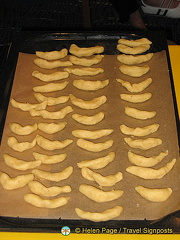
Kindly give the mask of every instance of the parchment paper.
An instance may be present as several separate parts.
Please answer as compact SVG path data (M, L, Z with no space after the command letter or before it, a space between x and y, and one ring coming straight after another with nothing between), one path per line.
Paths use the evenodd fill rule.
M72 189L72 193L60 194L63 196L71 196L68 204L60 208L48 210L35 207L25 202L23 198L26 193L30 193L28 186L12 191L4 190L0 184L0 215L13 217L61 219L79 219L74 210L76 206L86 211L99 212L120 204L123 208L123 213L116 219L123 220L138 220L145 219L152 220L160 218L180 208L179 195L179 152L175 119L168 67L166 57L166 51L155 53L152 59L147 63L150 67L150 72L142 77L138 78L134 78L123 75L118 69L120 65L115 55L107 55L100 64L95 65L92 67L104 67L104 73L93 77L80 77L73 75L66 79L69 83L65 90L47 94L43 94L47 96L57 96L73 94L77 97L87 100L103 95L107 96L107 102L96 110L83 110L72 105L70 101L53 107L48 107L47 110L52 111L57 111L68 105L73 107L74 112L69 114L62 120L67 122L66 128L57 134L51 135L46 134L38 130L28 136L16 136L10 131L9 124L13 122L19 123L23 125L41 122L52 122L39 117L31 117L29 112L24 112L9 105L0 151L0 170L7 173L12 177L31 172L31 170L22 172L11 168L5 165L2 154L7 153L20 159L28 160L34 160L31 152L37 152L47 154L67 153L67 158L62 163L51 165L42 164L39 169L55 172L61 171L66 167L70 165L74 167L73 173L69 178L58 183L42 180L38 180L47 186L62 185L70 185ZM144 126L159 122L160 126L157 132L150 135L152 137L159 137L163 141L162 145L146 151L135 149L130 149L134 152L148 157L156 155L163 151L168 150L169 152L168 156L154 168L158 169L168 163L174 158L178 159L173 169L161 179L157 180L145 180L127 173L126 168L132 164L128 161L127 153L130 148L124 141L125 136L121 133L119 127L121 123L131 127ZM123 179L113 187L103 187L104 190L121 189L125 192L120 198L114 201L106 203L96 203L81 194L78 189L80 184L86 183L98 187L98 185L83 178L81 174L81 170L77 167L77 162L93 159L104 156L111 151L114 151L116 155L115 160L103 169L95 170L103 175L115 174L120 170L123 174ZM33 62L35 55L29 54L19 53L12 91L11 98L21 102L37 103L32 90L34 86L46 84L41 81L32 77L32 71L38 70L44 73L48 73L56 71L58 69L50 70L39 69ZM97 153L93 153L80 149L76 144L77 139L70 133L74 129L94 129L111 128L115 130L111 135L94 141L95 142L103 142L109 139L114 139L114 144L110 149ZM61 141L68 138L72 139L73 143L64 149L51 152L42 149L36 145L33 149L20 153L14 151L6 145L8 136L15 136L19 142L24 141L31 141L35 138L37 134L41 135L52 140L57 139ZM133 83L137 83L149 77L152 77L153 83L143 92L151 92L153 95L151 99L144 103L139 104L129 103L120 99L119 94L129 92L116 81L116 77ZM142 198L135 190L136 185L142 185L146 187L159 188L171 187L173 190L171 197L166 201L162 203L153 203ZM110 79L109 85L104 89L92 92L86 92L75 88L72 83L74 79L100 80ZM73 113L77 113L85 115L93 115L101 111L105 111L105 118L98 124L91 127L87 127L75 122L71 117ZM157 115L152 119L143 121L134 119L127 116L124 112L125 105L148 111L156 111ZM52 121L59 122L58 120Z

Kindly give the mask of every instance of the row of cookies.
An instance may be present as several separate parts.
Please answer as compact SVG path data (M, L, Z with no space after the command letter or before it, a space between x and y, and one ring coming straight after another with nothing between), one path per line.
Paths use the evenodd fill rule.
M110 186L110 187L114 186L117 182L121 181L123 177L120 171L113 175L104 176L99 172L95 172L106 166L110 163L115 159L115 152L110 152L105 156L99 158L99 153L109 149L113 146L114 140L110 139L104 142L98 140L105 136L109 136L115 130L105 128L103 129L89 130L88 126L96 126L99 122L103 120L106 113L100 112L92 116L92 114L89 114L91 110L98 109L104 104L106 104L107 99L105 95L99 96L90 101L86 101L78 98L72 95L70 95L71 100L74 105L79 108L87 110L87 115L80 117L83 119L91 118L91 121L88 122L84 120L78 122L88 127L85 128L72 130L72 134L77 138L77 146L89 152L97 153L97 158L89 160L83 160L76 165L81 169L81 173L84 178L92 183L95 182L95 186L90 184L80 184L79 189L80 192L92 201L95 207L95 203L103 203L111 201L120 198L123 193L122 190L113 190L106 191L102 190L102 187ZM102 212L97 211L95 212L85 211L78 207L74 208L77 214L80 218L82 218L97 222L109 220L119 216L123 209L121 206L114 206L113 208L107 209ZM81 79L79 80L74 80L72 85L81 91L87 92L90 96L94 91L108 87L109 79L101 80L88 80ZM75 58L77 60L78 64L83 66L83 63L86 62L89 56L89 48L78 48L83 54ZM96 72L92 69L102 69L100 68L90 67L92 68L88 68L89 72L86 76L90 76ZM100 55L96 55L91 59L99 58L103 59L104 56L98 57ZM71 116L75 119L77 112ZM102 47L96 45L95 49L96 48L102 49ZM99 119L100 113L104 117ZM100 74L104 71L99 71L98 74ZM70 59L75 56L71 56ZM73 72L69 70L69 72ZM84 154L85 157L85 151Z
M134 149L139 149L143 150L143 155L136 154L130 150L128 152L128 160L136 166L130 166L126 168L126 171L143 179L160 179L172 169L176 161L176 158L159 169L153 169L152 167L154 166L164 159L168 154L168 150L160 153L156 156L149 157L145 157L144 154L146 150L154 148L162 144L162 140L159 138L138 138L141 137L147 136L159 130L159 124L154 123L144 127L137 127L133 128L122 124L120 127L121 132L126 135L132 137L125 137L124 140L128 145L130 147ZM145 38L141 38L136 40L119 39L117 49L123 53L117 56L117 59L123 64L118 68L122 73L136 79L146 74L150 71L150 67L147 65L141 65L141 64L149 61L153 58L153 53L144 53L150 49L152 42ZM151 78L147 78L141 82L132 84L129 82L118 79L116 80L121 83L123 87L127 89L131 93L125 94L121 94L120 96L122 100L136 104L145 102L151 99L152 95L150 92L144 93L140 93L143 91L153 82ZM172 193L172 189L168 187L166 188L148 188L140 185L135 187L135 189L141 196L150 201L155 202L159 202L164 201L168 199ZM151 119L156 116L156 111L143 111L135 108L129 107L125 107L125 114L133 119L138 119L142 120Z
M24 139L37 131L40 131L48 136L50 136L63 130L67 124L66 122L44 122L40 121L31 125L22 126L23 124L13 122L9 126L14 136L9 137L7 143L10 148L14 150L14 156L10 156L8 153L4 154L4 160L7 165L19 171L27 170L31 170L31 173L27 175L29 178L24 175L20 175L13 179L10 178L11 182L14 182L12 189L15 189L24 186L28 183L30 190L34 193L25 195L24 199L28 202L39 207L54 208L59 207L67 203L70 197L60 197L52 199L48 199L56 196L62 193L67 193L71 192L71 186L55 186L47 187L39 181L40 179L58 183L62 180L69 178L73 171L73 167L69 166L61 171L52 173L38 168L41 165L49 165L58 164L65 160L68 154L64 153L54 155L44 154L33 151L33 148L37 145L42 149L49 151L53 151L55 149L63 149L73 142L69 139L61 141L53 141L38 134L35 137L32 142L24 141L18 142L18 136L24 136ZM23 111L27 112L28 111L35 121L34 116L37 116L37 112L40 111L41 115L44 119L62 119L70 112L68 108L54 113L47 111L45 107L63 103L69 100L69 96L63 96L56 98L51 97L42 100L42 93L47 92L51 92L63 90L68 83L64 82L56 85L52 83L48 85L35 86L32 90L33 93L38 95L38 104L34 103L20 102L12 98L10 101L12 107L16 108L18 113L20 111L22 115L22 123L23 121ZM16 157L16 152L23 153L32 148L32 157L36 160L32 161L23 160ZM1 173L1 179L4 177ZM64 74L61 79L65 77ZM23 182L22 179L26 179ZM1 182L5 182L3 179ZM6 179L6 185L8 182ZM34 179L38 179L38 181Z

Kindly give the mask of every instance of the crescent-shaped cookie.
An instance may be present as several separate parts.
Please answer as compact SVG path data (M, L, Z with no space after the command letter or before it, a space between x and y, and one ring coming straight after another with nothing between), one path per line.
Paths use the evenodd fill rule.
M77 165L80 169L81 168L85 167L93 169L100 169L105 167L106 166L115 159L115 153L113 152L108 153L106 156L105 156L98 158L90 160L84 160L80 162L77 163Z
M98 46L86 47L80 47L75 44L71 44L69 51L72 54L79 57L86 57L91 56L95 54L99 54L103 52L104 52L104 48L105 47L101 46L96 45Z
M70 166L66 168L60 172L50 172L38 169L33 169L32 172L36 177L40 179L44 179L55 182L59 182L66 179L70 177L73 172L73 168L74 167Z
M77 129L72 131L72 135L78 138L89 139L96 139L101 138L101 137L110 135L114 130L112 129L108 129L92 130L94 131L89 130Z
M58 123L38 123L37 126L38 124L38 129L42 131L43 132L47 133L48 134L53 134L58 132L62 130L66 127L67 123L65 122L60 122Z
M120 124L120 129L123 134L134 136L146 136L157 131L159 127L159 124L153 124L143 127L138 127L134 128L126 126L127 125L122 124L121 126Z
M85 184L81 184L79 187L79 191L86 196L92 200L96 202L101 203L112 201L121 197L123 193L123 191L121 190L116 190L104 191L97 188L93 186Z
M135 166L128 166L130 167L126 168L126 171L134 175L144 179L160 179L165 176L168 172L170 172L174 165L175 165L176 161L176 159L173 159L172 161L168 163L164 166L158 169L149 168L145 167Z
M98 55L100 54L96 55L91 58L82 58L81 56L81 58L74 56L73 55L69 57L69 59L74 65L87 66L89 67L90 66L97 64L101 62L104 56L105 55Z
M86 125L94 125L100 122L104 119L105 115L104 112L100 112L96 114L91 116L83 115L78 114L76 113L72 115L72 118L79 123Z
M99 80L93 81L89 80L91 81L80 79L79 80L75 80L73 81L73 85L77 88L81 90L88 91L96 91L105 87L109 84L109 79L104 80L100 81Z
M70 139L66 139L62 141L54 140L50 140L42 136L38 135L36 137L37 144L42 148L46 150L48 150L52 151L58 149L62 149L66 147L72 143L74 141Z
M112 175L110 175L104 176L99 173L97 173L89 169L90 168L83 167L81 170L82 176L87 179L91 181L93 181L97 182L99 186L114 186L115 184L123 179L123 176L121 172L117 172L116 174Z
M140 103L145 102L150 99L151 99L152 95L152 94L148 92L149 93L134 94L120 94L120 98L125 101L133 103Z
M10 101L11 105L16 108L21 109L23 111L30 111L32 109L41 110L46 108L47 104L47 103L48 102L44 101L40 103L34 103L36 104L29 103L25 103L17 101L16 100L12 98Z
M166 152L160 152L158 155L150 157L146 157L138 154L133 153L132 151L128 151L128 158L130 162L138 166L145 167L152 167L156 165L164 159L168 154L168 150L164 151Z
M162 144L162 140L159 138L154 138L138 139L128 138L124 138L125 141L130 147L139 149L143 150L147 150L153 148Z
M73 105L74 105L80 108L88 110L92 109L96 109L102 105L107 101L107 97L103 95L99 97L95 98L91 100L86 101L82 99L78 98L71 94L70 95L70 99Z
M97 75L104 72L104 69L103 68L87 67L83 67L79 68L64 68L64 71L68 71L66 72L79 76L92 76Z
M58 91L65 89L69 82L65 81L64 82L58 83L50 83L43 85L33 87L33 91L36 92L42 93L46 93Z
M143 120L150 119L156 116L156 111L151 111L141 110L127 106L126 105L125 110L126 115L127 115L133 118Z
M18 189L25 186L31 181L34 179L34 175L32 174L28 174L18 175L15 177L11 177L6 173L4 172L0 172L0 182L3 188L7 190L11 190Z
M69 74L68 72L62 71L58 71L51 73L47 74L40 72L37 70L36 70L32 72L32 76L44 82L48 82L55 81L63 79L68 78Z
M141 92L147 88L152 82L152 78L148 78L138 83L135 83L131 84L130 82L122 80L123 79L116 79L117 81L121 83L122 86L126 88L129 92L133 93L137 93Z
M169 198L172 193L172 189L170 188L147 188L143 186L136 186L135 189L142 197L150 201L155 202L163 202L165 201Z
M32 148L36 145L36 138L34 139L30 142L27 141L23 142L18 142L18 140L14 137L9 137L7 141L8 146L12 148L14 151L23 152Z
M37 181L33 180L35 181L30 181L28 184L29 187L32 193L33 192L35 194L42 196L49 197L53 197L58 195L62 193L67 193L71 192L71 187L69 186L61 186L63 187L57 186L47 187L41 183Z
M119 67L120 72L126 75L133 77L140 77L149 72L150 68L148 65L141 66L137 66L133 65L132 66L123 64Z
M122 213L123 209L121 206L116 206L114 207L101 212L92 212L84 211L79 208L75 208L75 211L77 215L81 218L89 220L94 222L98 222L107 221L113 219L117 217Z
M38 110L38 111L34 109L31 109L30 111L30 115L34 117L36 116L40 116L45 119L49 119L58 120L65 118L67 114L71 113L73 110L71 106L67 106L58 111L54 111L52 112L45 110Z
M121 54L117 56L118 61L119 61L124 64L129 65L134 65L146 62L148 61L153 57L153 53L146 53L148 54L140 55L133 55Z
M65 48L62 49L58 51L45 51L47 52L40 51L36 51L36 56L40 58L41 58L48 60L52 60L50 61L60 59L65 57L66 55L67 57L68 52L69 51Z
M27 161L13 157L8 154L4 154L3 157L4 161L6 164L8 166L14 169L18 170L23 171L36 168L36 167L40 166L42 162L38 160L36 161Z
M111 139L104 142L95 143L84 139L78 139L77 141L77 145L81 148L91 152L100 152L104 150L108 149L113 145L114 141Z
M35 60L34 58L34 63L39 67L45 69L52 69L61 67L65 67L72 66L72 63L69 61L65 61L59 60L49 61L45 59L37 58Z
M144 53L148 50L149 50L151 46L149 45L151 44L144 44L139 46L131 47L121 43L120 42L117 46L117 49L121 52L127 54L134 55Z
M38 102L42 102L46 101L47 102L47 106L54 106L60 104L65 103L69 100L69 96L52 97L47 97L43 95L40 93L34 93L34 95L36 99Z
M145 38L131 39L121 38L118 40L118 43L120 43L131 47L135 47L140 46L146 44L152 44L152 43L149 39Z
M25 136L30 134L34 132L38 129L37 124L38 123L36 123L32 125L28 125L22 126L21 124L15 123L10 123L9 128L10 126L11 131L16 134L19 135Z
M40 208L50 208L50 209L54 208L58 208L63 206L67 203L70 198L71 197L61 197L54 199L45 199L35 194L29 193L31 194L27 194L24 196L24 200L32 205L33 205Z
M59 163L65 160L67 156L67 154L65 153L58 154L52 155L48 155L35 152L32 153L34 158L38 161L40 161L44 164L54 164Z

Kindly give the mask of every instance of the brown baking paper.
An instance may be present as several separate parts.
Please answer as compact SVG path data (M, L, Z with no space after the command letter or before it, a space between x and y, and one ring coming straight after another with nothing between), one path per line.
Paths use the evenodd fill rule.
M92 67L104 67L104 73L94 76L79 77L71 74L68 79L58 81L69 81L68 85L64 90L43 95L57 97L63 95L73 94L77 97L87 100L103 95L107 96L107 102L97 109L87 111L73 106L70 100L66 103L58 105L55 107L46 107L50 111L57 111L68 105L72 106L74 111L61 120L53 120L55 122L64 121L68 122L66 128L57 134L51 135L46 134L38 130L28 136L16 136L10 131L9 124L13 122L19 123L23 125L44 122L51 122L52 120L46 120L41 117L31 117L29 112L24 112L9 105L1 146L0 157L0 170L7 173L12 177L22 174L30 173L32 171L20 171L12 169L4 164L3 154L7 153L20 159L23 159L28 161L33 160L32 151L47 154L67 153L67 157L62 163L49 165L42 164L39 168L47 171L56 172L60 171L69 166L74 166L73 174L67 179L57 183L43 180L38 180L47 186L59 186L70 185L72 189L71 193L60 194L63 196L69 196L70 199L67 205L56 209L40 209L25 202L23 198L26 193L30 193L30 189L26 186L20 189L10 191L4 190L0 184L0 215L4 216L30 218L69 219L79 219L74 210L76 206L86 211L99 212L120 204L123 208L123 212L116 220L140 220L145 219L152 220L160 218L180 208L179 195L179 150L173 103L167 62L166 57L166 51L154 54L153 58L147 63L150 67L150 72L139 78L133 78L122 74L119 70L120 62L117 60L115 55L106 55L101 63ZM102 187L103 190L122 189L125 193L117 200L105 203L96 203L80 193L78 189L80 184L89 184L98 187L98 184L89 181L83 178L81 174L81 170L77 167L77 162L93 159L104 156L111 151L114 151L116 155L114 161L102 169L94 170L104 175L116 174L120 170L123 174L123 179L113 187ZM34 64L35 55L20 53L17 64L11 96L16 100L22 102L37 103L32 90L34 86L47 84L31 76L33 70L38 70L44 73L48 73L56 71L56 69L52 70L41 69ZM177 162L171 171L161 179L155 180L145 180L126 172L126 168L131 165L128 159L127 154L129 150L147 156L153 156L158 154L163 151L168 150L169 154L154 168L158 169L168 163L175 157ZM121 133L119 127L122 124L132 127L142 127L157 122L160 126L158 131L149 136L161 138L163 143L159 146L146 151L136 149L132 149L125 143L123 138L127 137ZM94 141L95 142L103 142L109 139L113 139L114 143L112 147L99 153L92 153L79 148L76 144L77 139L71 135L72 129L94 129L111 128L115 131L110 135ZM19 142L24 141L31 141L35 138L37 134L41 135L52 140L63 140L68 138L73 140L73 143L64 149L53 151L46 151L37 146L22 153L16 152L6 145L8 136L15 136ZM152 92L152 98L144 103L138 104L125 102L119 98L120 93L127 93L129 92L116 81L117 77L135 84L145 79L150 76L154 82L143 92ZM162 188L171 187L173 192L169 199L162 203L155 203L148 201L140 196L135 190L136 185L141 185L152 188ZM88 92L76 89L72 84L74 79L97 80L102 80L109 79L110 83L104 89L92 92ZM71 117L73 113L77 113L85 115L93 115L101 111L105 111L105 117L101 122L94 126L84 126L74 121ZM153 118L149 120L137 120L127 116L124 112L125 105L148 111L156 111L157 115Z

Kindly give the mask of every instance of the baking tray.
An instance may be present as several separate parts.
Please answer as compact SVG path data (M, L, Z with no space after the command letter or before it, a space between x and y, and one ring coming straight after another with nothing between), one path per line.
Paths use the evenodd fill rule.
M121 37L133 39L133 38L137 38L128 32L118 33L112 32L108 33L100 32L83 32L75 33L71 32L65 33L39 32L23 32L16 37L16 41L12 44L6 66L1 76L0 87L0 108L2 112L0 125L1 135L2 136L5 119L10 95L19 52L28 53L35 53L36 50L43 51L51 51L59 48L59 44L64 47L68 47L73 43L77 44L81 41L81 46L90 46L93 42L105 46L105 54L118 54L115 47L117 44L117 40ZM89 227L97 228L97 223L84 220L77 220L75 224L73 220L49 219L35 219L3 217L0 217L1 224L0 227L7 230L14 231L41 231L45 232L58 231L63 225L68 225L73 233L76 230L74 225L86 228L91 228ZM122 221L112 220L107 223L98 223L98 227L118 228L123 227L127 227L136 228L148 226L154 228L160 228L174 227L174 232L178 232L179 227L178 226L179 211L178 211L161 219L154 221L145 220L127 221L129 220ZM167 47L166 37L164 33L162 32L153 33L148 31L149 32L133 32L138 35L149 38L154 43L149 51L150 52L158 52L163 50L167 50L167 54L170 72L170 76L176 117L177 129L179 134L179 122L176 103L172 76ZM104 43L106 39L106 45Z
M120 33L114 32L83 32L75 33L73 32L59 33L39 31L28 32L24 31L26 32L17 33L12 44L11 45L5 67L0 76L0 115L0 141L2 136L9 99L18 57L18 52L29 53L35 53L36 50L43 51L50 51L55 49L59 47L59 42L66 40L64 47L69 47L71 43L76 43L81 42L81 46L88 46L93 41L104 46L104 40L106 40L105 54L118 54L118 51L114 49L116 49L117 39L121 37L128 38L132 39L137 38L131 34L136 34L140 36L144 36L150 39L153 43L152 47L147 51L153 53L161 51L166 50L170 73L170 77L172 89L176 119L177 123L177 131L180 132L178 111L177 110L177 103L175 97L175 91L173 81L168 49L167 45L166 34L160 31L156 32L147 31L145 32L124 32ZM180 138L178 133L178 138L180 143Z

